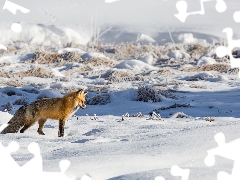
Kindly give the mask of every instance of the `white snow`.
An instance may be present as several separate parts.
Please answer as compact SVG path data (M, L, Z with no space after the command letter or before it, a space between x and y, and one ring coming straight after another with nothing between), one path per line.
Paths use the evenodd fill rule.
M135 71L144 71L149 70L147 71L156 70L160 68L155 67L145 63L146 62L143 62L139 60L134 60L134 59L132 60L126 60L115 66L115 68L123 69L127 69Z
M198 61L197 65L205 65L212 64L216 64L216 63L215 59L214 59L210 57L202 56Z
M178 36L178 40L179 40L183 43L195 43L199 40L198 39L194 38L192 33L184 33L186 34L181 34Z
M92 53L85 53L81 55L83 56L81 56L83 60L87 61L91 59L92 58L97 57L102 58L100 57L105 58L107 57L103 54L94 52L90 52Z
M152 65L154 60L153 55L149 54L151 55L144 55L144 56L139 58L139 60L140 60L147 64Z
M141 36L140 34L136 41L137 42L148 43L152 43L156 42L153 38L145 34L141 34Z
M171 58L181 59L184 58L190 58L190 55L186 53L179 50L174 50L170 51L167 55Z

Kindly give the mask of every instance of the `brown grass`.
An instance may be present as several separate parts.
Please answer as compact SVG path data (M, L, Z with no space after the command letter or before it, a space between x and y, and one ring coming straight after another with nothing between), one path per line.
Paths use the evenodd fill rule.
M99 66L106 66L113 67L118 64L116 62L111 60L107 58L98 57L94 57L89 60L84 62L84 64L86 64L92 66L96 66L94 67Z
M117 70L113 70L109 72L107 72L104 76L107 81L108 79L108 83L117 83L121 82L138 81L143 81L145 80L144 76L135 76L132 72L128 71Z
M210 65L206 65L193 67L189 67L181 69L181 71L188 72L192 72L207 71L218 71L216 72L228 71L230 69L230 65L224 64L212 64Z
M28 62L33 63L37 61L40 64L60 63L64 64L70 62L81 62L84 60L81 57L81 55L75 52L69 52L61 54L56 53L44 52L36 52L33 58L32 58L25 62Z
M48 78L53 77L52 72L50 70L38 67L34 67L33 69L23 72L16 73L13 75L16 75L20 77L28 77L32 76L33 77Z
M187 54L188 53L192 56L202 55L207 53L210 52L210 48L211 48L210 46L206 46L206 45L199 43L195 43L197 44L190 45L189 49L187 50Z

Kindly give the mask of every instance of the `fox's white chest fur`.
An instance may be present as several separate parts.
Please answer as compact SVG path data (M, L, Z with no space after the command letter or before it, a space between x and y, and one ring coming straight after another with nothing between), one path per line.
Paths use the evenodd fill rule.
M67 117L69 117L73 116L78 110L80 107L80 105L76 105L78 106L75 106L72 110L71 114Z

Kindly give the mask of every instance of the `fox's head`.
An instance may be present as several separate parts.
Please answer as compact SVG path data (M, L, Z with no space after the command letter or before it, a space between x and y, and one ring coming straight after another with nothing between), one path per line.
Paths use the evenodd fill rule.
M76 100L78 101L78 105L83 109L87 108L86 107L85 100L85 95L88 93L83 90L85 89L82 89L76 92L77 94Z

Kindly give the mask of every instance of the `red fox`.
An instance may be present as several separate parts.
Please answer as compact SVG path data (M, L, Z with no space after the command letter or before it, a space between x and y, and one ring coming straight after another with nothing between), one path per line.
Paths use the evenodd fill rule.
M15 114L10 120L7 127L0 134L13 133L17 133L22 126L22 128L19 133L23 133L37 121L39 122L39 127L37 131L40 135L44 135L43 128L48 118L51 119L59 120L59 127L58 136L63 138L64 134L64 126L68 117L72 116L79 108L86 109L85 100L85 96L87 93L82 89L73 91L61 98L46 98L40 99L34 102L29 105L20 107Z

